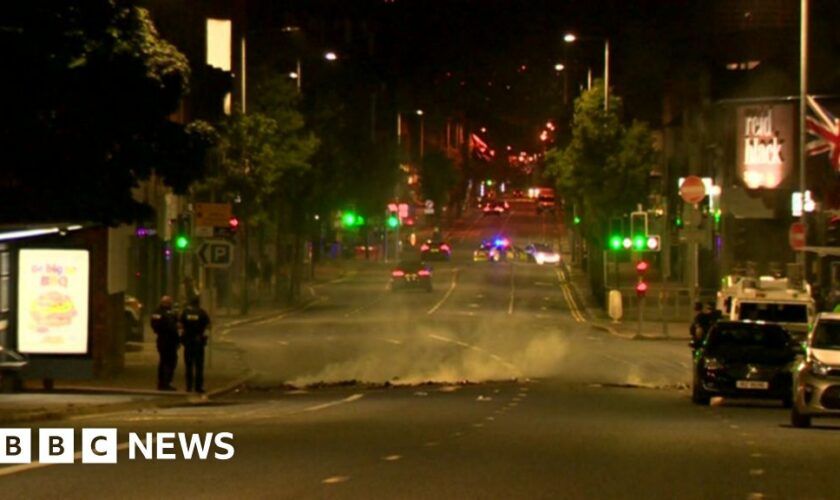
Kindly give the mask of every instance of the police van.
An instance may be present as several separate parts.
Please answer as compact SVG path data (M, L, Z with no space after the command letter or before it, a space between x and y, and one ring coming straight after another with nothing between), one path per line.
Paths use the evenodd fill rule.
M779 324L789 332L794 339L803 340L807 335L810 325L815 320L817 311L816 304L811 295L810 285L806 283L798 284L785 278L763 276L758 278L748 277L726 277L724 283L724 287L717 293L717 308L721 311L724 318L737 321L758 321Z

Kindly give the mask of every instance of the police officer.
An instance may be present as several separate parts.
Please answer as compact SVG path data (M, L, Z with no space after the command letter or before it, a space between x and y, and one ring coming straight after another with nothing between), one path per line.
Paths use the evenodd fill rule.
M178 323L178 317L172 306L172 297L165 295L161 299L159 305L152 314L150 320L151 326L157 337L156 344L159 355L158 376L158 390L176 390L171 384L177 363L177 353L179 346Z
M203 383L204 351L208 339L206 331L210 324L210 319L206 311L200 307L200 301L197 295L190 299L188 306L182 312L180 318L183 332L181 339L184 346L184 358L186 369L186 389L189 393L194 388L197 393L204 393Z

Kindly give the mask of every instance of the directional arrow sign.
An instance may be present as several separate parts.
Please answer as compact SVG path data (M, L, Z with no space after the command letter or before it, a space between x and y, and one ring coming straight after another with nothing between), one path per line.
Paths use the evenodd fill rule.
M203 265L209 268L225 268L230 266L233 260L234 245L226 240L206 240L198 249L197 254Z

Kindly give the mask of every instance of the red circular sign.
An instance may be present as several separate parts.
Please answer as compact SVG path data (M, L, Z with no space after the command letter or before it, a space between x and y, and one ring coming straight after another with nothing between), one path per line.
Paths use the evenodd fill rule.
M796 222L791 224L789 232L789 243L792 249L799 250L803 248L806 244L806 230L805 225L799 222Z
M694 176L688 176L684 181L680 187L679 194L686 203L692 204L696 204L702 201L706 194L705 186L701 178Z

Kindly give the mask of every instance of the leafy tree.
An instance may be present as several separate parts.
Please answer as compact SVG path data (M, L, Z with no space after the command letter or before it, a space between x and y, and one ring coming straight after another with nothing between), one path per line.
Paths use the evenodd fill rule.
M17 2L6 7L0 34L0 52L7 67L15 69L0 84L0 91L7 97L0 123L0 146L4 154L4 180L0 182L0 192L5 210L0 211L1 221L91 220L112 224L148 218L151 208L132 199L132 189L154 172L181 194L203 173L204 153L211 136L203 125L188 128L167 119L188 89L189 67L186 58L172 45L160 38L147 11L127 3L109 0L58 2Z
M276 235L279 250L283 230L288 228L287 222L295 218L290 214L307 191L304 175L310 168L310 159L318 146L318 141L312 133L305 130L303 117L297 109L298 99L295 88L280 76L262 73L255 86L254 101L251 113L236 112L221 125L220 153L221 159L218 168L203 186L202 192L212 191L222 199L239 201L240 231L244 234L243 257L247 263L251 260L248 234L255 229L262 236L270 221L276 223ZM247 282L243 282L242 308L245 313L248 307Z
M618 96L610 96L609 111L604 110L603 86L599 82L590 90L583 93L575 102L571 141L565 149L549 151L546 157L547 175L555 180L558 192L566 199L575 204L577 211L587 222L582 227L589 249L590 278L596 291L602 290L600 266L600 251L603 247L609 218L621 215L634 208L635 204L643 201L648 193L647 181L655 159L652 134L645 123L634 122L628 127L620 122L621 100Z

